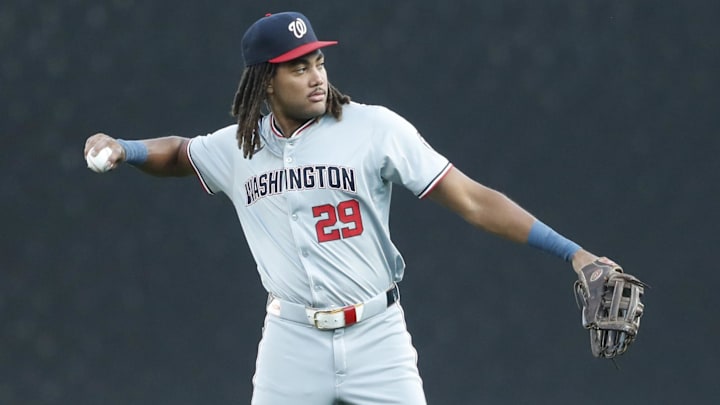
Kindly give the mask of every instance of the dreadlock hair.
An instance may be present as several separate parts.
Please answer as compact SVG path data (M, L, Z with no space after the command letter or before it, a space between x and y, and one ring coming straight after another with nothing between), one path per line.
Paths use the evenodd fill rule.
M266 90L273 75L275 70L275 65L268 63L263 63L246 67L243 72L233 103L231 112L233 117L236 117L238 125L236 136L238 143L238 147L243 149L244 158L251 158L256 148L260 147L260 138L256 135L258 128L258 122L262 114L261 109L266 97Z
M260 137L258 133L258 124L262 114L262 108L267 97L266 92L271 79L275 73L276 65L267 62L249 66L244 69L233 103L231 112L232 116L237 118L238 127L236 136L238 147L242 148L244 157L251 159L254 153L260 146ZM327 111L336 119L341 119L342 113L342 105L350 103L350 97L342 93L330 83L328 83Z

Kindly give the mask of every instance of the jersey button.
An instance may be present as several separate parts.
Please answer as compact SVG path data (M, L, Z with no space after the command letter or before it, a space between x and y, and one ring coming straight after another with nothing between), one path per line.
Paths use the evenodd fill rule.
M309 255L309 254L307 250L308 249L303 249L302 248L301 253L303 257L308 257ZM317 286L316 287L317 289Z
M292 220L297 221L298 219L298 215L296 214L292 214L291 216Z
M288 163L290 163L294 160L290 157L288 157L284 160Z

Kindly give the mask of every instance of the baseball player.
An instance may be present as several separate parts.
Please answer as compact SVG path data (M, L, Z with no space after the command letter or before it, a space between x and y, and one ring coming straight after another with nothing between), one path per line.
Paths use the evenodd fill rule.
M411 124L388 108L354 102L329 83L322 49L338 42L318 40L306 16L295 12L283 12L262 17L245 32L241 43L245 66L232 109L237 123L195 138L165 137L142 140L124 140L97 133L86 140L84 154L91 169L102 173L126 162L153 176L196 176L208 194L223 193L232 200L268 296L267 314L258 350L252 404L278 404L422 404L426 402L415 354L399 300L398 282L402 281L405 263L390 238L388 225L392 184L403 185L421 199L428 198L448 207L474 226L516 242L528 244L571 262L575 271L598 258L551 229L501 193L473 181L427 144Z

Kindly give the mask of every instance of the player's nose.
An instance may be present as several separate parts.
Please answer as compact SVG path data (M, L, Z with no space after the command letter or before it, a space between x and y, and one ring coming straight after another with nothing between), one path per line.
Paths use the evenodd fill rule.
M320 85L324 83L324 75L321 69L317 68L313 68L312 71L310 83L311 87L314 87Z

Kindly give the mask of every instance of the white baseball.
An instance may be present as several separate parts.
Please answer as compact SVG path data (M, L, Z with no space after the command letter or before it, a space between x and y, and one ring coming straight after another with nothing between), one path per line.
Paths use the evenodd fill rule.
M110 169L111 165L110 161L108 159L112 153L111 147L106 147L101 150L93 157L94 148L90 150L86 158L87 164L90 169L98 173L106 172Z

